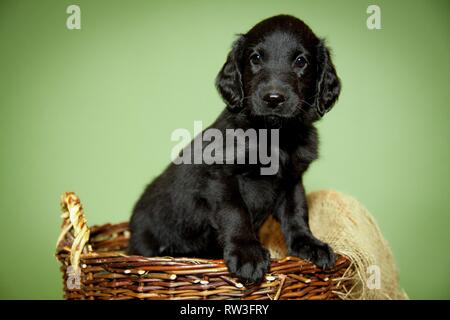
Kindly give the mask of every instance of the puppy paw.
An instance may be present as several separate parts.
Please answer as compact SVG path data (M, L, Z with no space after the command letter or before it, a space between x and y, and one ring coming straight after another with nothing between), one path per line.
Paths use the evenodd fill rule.
M290 255L299 257L310 261L320 268L325 269L329 269L335 266L336 260L336 256L335 254L329 245L317 239L311 238L299 237L292 242L289 252Z
M270 267L270 256L268 251L257 241L248 241L233 245L232 245L224 250L224 259L230 273L236 275L240 280L246 284L260 282L268 271Z

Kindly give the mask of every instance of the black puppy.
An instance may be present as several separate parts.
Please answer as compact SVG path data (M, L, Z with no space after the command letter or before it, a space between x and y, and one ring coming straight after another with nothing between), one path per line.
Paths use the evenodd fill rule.
M270 213L279 220L287 243L289 254L307 259L324 268L332 267L335 262L335 255L328 245L315 238L308 226L308 210L301 176L318 154L318 144L317 131L312 124L330 110L340 94L340 83L327 48L305 23L293 16L281 15L264 20L236 40L228 57L216 80L218 90L228 106L210 127L226 134L226 129L277 129L279 134L279 145L272 148L279 156L279 167L277 173L263 176L259 169L263 166L259 158L257 164L170 164L166 170L149 185L135 206L130 225L131 231L129 253L147 256L184 256L223 257L230 272L247 282L259 282L270 267L269 255L258 240L257 231ZM245 151L260 145L247 141ZM202 149L209 143L202 141ZM194 149L192 141L188 148Z

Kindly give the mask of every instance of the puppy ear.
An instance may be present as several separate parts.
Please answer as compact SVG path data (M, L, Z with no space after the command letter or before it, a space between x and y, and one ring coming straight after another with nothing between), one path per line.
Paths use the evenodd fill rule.
M244 94L243 91L242 77L240 63L243 54L245 38L241 35L234 43L225 63L216 78L216 87L229 109L239 109L242 107Z
M329 49L325 45L323 40L319 42L317 49L317 62L318 74L316 90L315 106L318 114L321 117L331 109L338 98L341 90L341 84L336 72L335 68L331 60Z

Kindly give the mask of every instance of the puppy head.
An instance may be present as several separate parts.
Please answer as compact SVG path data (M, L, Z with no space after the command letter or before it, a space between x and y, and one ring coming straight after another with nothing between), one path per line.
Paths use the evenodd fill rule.
M229 109L234 110L246 109L249 115L258 117L297 118L306 122L311 122L318 119L331 109L339 95L341 86L328 50L324 44L303 21L291 16L281 15L264 20L256 25L247 33L241 36L235 41L229 54L226 62L217 76L216 85Z

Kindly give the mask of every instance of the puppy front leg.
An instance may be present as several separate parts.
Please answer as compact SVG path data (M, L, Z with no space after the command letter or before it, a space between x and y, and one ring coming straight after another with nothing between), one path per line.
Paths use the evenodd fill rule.
M230 273L234 274L245 283L256 283L261 281L268 270L270 266L270 256L268 251L261 245L253 228L249 214L244 209L237 207L222 209L216 216L215 223L218 233L220 239L223 244L224 259Z
M308 217L308 210L304 188L302 183L297 183L291 192L287 194L284 203L278 212L278 218L287 243L288 251L289 255L301 257L310 261L322 268L332 268L335 264L336 257L329 245L317 239L310 231Z

